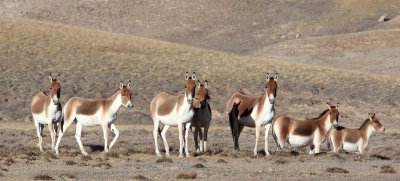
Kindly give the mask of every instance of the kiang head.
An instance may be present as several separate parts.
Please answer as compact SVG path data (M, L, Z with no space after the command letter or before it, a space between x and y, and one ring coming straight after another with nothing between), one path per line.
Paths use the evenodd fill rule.
M369 121L370 121L374 131L377 132L383 132L385 131L385 127L384 126L377 118L375 114L376 113L369 113Z
M194 96L195 96L195 86L196 88L195 82L196 78L196 74L194 71L191 77L190 75L189 77L188 72L186 72L185 77L185 96L190 105L191 104L192 104Z
M210 98L208 94L208 89L207 91L208 85L208 81L206 80L203 82L202 83L199 79L197 82L198 94L198 98L202 107L204 107L206 105L206 101Z
M329 103L327 103L329 111L330 121L333 126L336 127L338 126L339 115L338 106L339 108L339 104L338 102L336 106Z
M130 87L131 85L131 81L129 81L129 83L125 86L121 80L120 84L120 88L121 100L122 105L127 108L130 109L133 107L131 100L132 96L130 88L132 87Z
M59 81L60 79L60 74L62 73L58 74L57 78L54 79L51 75L51 72L49 76L50 84L50 97L52 101L54 104L58 104L59 103L60 95L60 91L61 89Z
M271 104L273 104L275 100L277 92L277 82L276 82L278 79L278 73L275 74L275 76L270 77L268 72L266 75L266 82L265 86L266 90L266 94Z

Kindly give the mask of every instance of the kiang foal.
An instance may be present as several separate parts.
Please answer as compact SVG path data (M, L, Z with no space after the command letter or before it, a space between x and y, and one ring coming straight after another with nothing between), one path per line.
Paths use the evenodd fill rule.
M328 104L329 108L320 114L321 115L317 118L305 120L298 120L285 116L278 117L273 123L272 133L276 143L279 149L285 148L284 147L285 142L288 142L291 146L296 147L304 147L310 145L310 154L319 153L322 141L324 140L326 135L332 126L336 127L338 123L339 112L336 106ZM312 148L315 146L315 149Z
M364 154L364 150L367 146L369 142L370 136L375 132L384 132L385 128L381 122L377 119L375 113L369 113L369 118L362 124L360 128L352 129L350 128L340 127L332 129L328 135L328 141L327 139L328 148L330 148L330 142L334 143L333 144L333 152L337 153L342 145L343 150L348 151L354 151L358 150L360 154Z

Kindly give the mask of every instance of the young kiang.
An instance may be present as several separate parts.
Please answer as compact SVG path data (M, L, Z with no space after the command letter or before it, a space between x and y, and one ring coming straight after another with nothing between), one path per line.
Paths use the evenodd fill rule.
M208 81L206 80L202 83L199 79L197 83L198 93L198 98L195 98L193 103L194 109L194 115L192 119L192 124L191 122L192 127L195 127L194 133L194 137L195 145L196 152L206 152L207 148L207 144L208 130L211 122L212 114L210 106L208 102L209 98L208 91L207 86L208 88ZM198 144L198 137L200 137L200 147ZM202 128L204 128L204 132L203 133Z
M49 77L50 83L50 93L41 92L35 95L32 100L31 105L31 111L33 118L34 123L37 130L37 134L39 141L38 146L41 152L43 151L42 142L42 132L45 125L48 125L52 142L52 149L54 150L55 145L55 141L57 133L58 124L60 123L61 113L62 109L60 101L60 95L61 89L59 79L60 73L56 79L52 78L51 73Z
M239 150L239 145L238 140L241 132L245 126L250 127L255 127L256 136L254 152L254 156L258 155L257 154L258 144L260 133L261 126L265 125L265 149L266 155L270 155L268 148L268 133L275 113L274 106L275 99L277 95L277 87L278 73L276 73L275 77L270 77L267 72L266 78L265 89L265 93L260 96L253 96L247 95L241 92L234 93L228 102L227 106L227 110L229 117L230 124L234 145L235 150Z
M328 104L329 108L321 113L319 117L313 119L303 120L298 120L285 116L278 117L273 123L272 133L274 137L276 143L279 149L283 149L287 141L291 146L296 147L301 147L310 146L310 154L319 153L322 141L324 140L326 135L332 126L336 127L338 123L338 119L339 115L338 106Z
M186 157L190 156L188 149L188 132L191 125L191 121L194 114L193 103L193 99L195 95L195 83L196 75L194 72L191 77L190 77L186 71L185 80L185 89L184 94L176 96L170 94L165 92L162 92L155 96L151 102L150 106L151 114L154 124L154 128L153 133L155 144L155 151L158 157L162 157L158 148L158 137L160 122L165 125L164 126L161 132L161 136L163 140L167 157L170 157L169 150L169 146L166 139L166 131L172 126L178 126L179 135L179 141L180 145L179 150L179 156L183 158L183 148L185 148ZM185 127L185 139L183 139L183 127Z
M131 99L130 81L126 86L121 81L119 89L110 97L105 99L96 99L94 100L77 97L72 97L65 105L63 111L63 115L61 123L61 131L57 140L57 143L55 148L56 154L59 154L59 146L62 136L72 123L76 122L76 132L75 137L78 143L80 149L83 155L88 155L84 148L81 139L81 132L83 126L96 126L101 125L103 130L104 138L104 151L107 152L112 148L119 136L119 132L114 123L116 119L119 108L123 106L129 109L133 108L132 104ZM115 136L108 147L108 132L109 128L115 135Z
M381 122L376 117L375 113L369 113L369 118L362 124L360 128L352 129L350 128L340 127L332 129L328 135L328 141L327 139L328 148L330 148L330 141L333 145L333 152L338 153L341 146L345 151L359 151L360 155L364 153L364 150L367 146L369 142L371 135L375 132L384 132L385 128Z

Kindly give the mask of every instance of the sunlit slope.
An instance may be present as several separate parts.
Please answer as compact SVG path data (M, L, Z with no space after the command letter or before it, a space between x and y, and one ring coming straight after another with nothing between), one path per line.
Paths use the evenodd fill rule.
M264 88L265 72L273 73L279 72L278 91L276 106L277 115L287 114L302 117L314 116L326 108L325 102L340 102L342 114L346 121L364 119L369 111L376 111L384 118L392 122L400 116L394 109L400 105L400 84L398 79L345 70L291 63L270 59L253 58L189 47L176 44L119 34L23 19L0 17L0 59L1 69L0 82L2 86L0 104L0 116L7 121L18 121L27 120L30 116L29 107L32 96L42 90L48 90L48 72L61 73L61 96L64 103L72 96L79 96L89 98L101 98L110 96L119 85L119 81L133 80L133 101L134 109L129 111L123 110L119 116L118 121L126 123L141 123L148 124L152 123L149 113L149 105L151 100L158 92L165 91L175 94L181 93L184 88L184 73L195 71L199 79L210 81L209 85L214 124L226 124L226 102L233 93L241 90L254 95L260 95Z

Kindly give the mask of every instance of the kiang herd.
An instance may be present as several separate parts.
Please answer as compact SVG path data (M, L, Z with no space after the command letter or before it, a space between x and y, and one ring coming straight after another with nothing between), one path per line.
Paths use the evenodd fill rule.
M339 116L338 104L334 105L328 103L328 107L316 118L304 120L300 120L286 116L282 116L274 119L275 112L274 105L277 94L277 88L278 72L273 77L266 73L265 93L259 96L251 96L241 92L233 93L227 104L227 111L235 150L239 151L239 136L245 126L255 128L256 137L254 151L254 156L257 155L258 144L261 128L265 127L265 155L270 155L268 144L269 129L272 127L272 135L279 150L284 149L286 142L293 147L310 147L310 154L320 153L322 143L325 139L329 149L333 145L333 152L338 153L340 148L346 151L355 151L362 154L367 146L371 135L375 132L384 132L385 128L374 113L369 113L368 117L359 128L352 129L338 126ZM60 142L64 134L73 123L77 124L75 136L82 154L87 155L81 140L81 133L83 126L101 126L104 134L104 151L108 152L115 144L119 136L119 132L115 125L116 116L121 105L131 110L132 106L131 82L124 86L122 80L119 87L111 97L102 99L88 99L77 97L71 97L63 107L60 102L61 88L59 74L56 79L49 75L50 89L49 93L41 92L34 96L31 103L31 111L39 140L38 147L42 152L42 133L44 126L48 125L52 142L52 148L58 156ZM166 135L167 130L173 126L178 128L179 134L179 156L184 157L183 150L189 158L188 138L189 130L194 126L194 134L195 148L197 152L205 152L207 148L207 136L212 117L212 112L209 104L208 81L196 81L196 74L189 75L186 71L184 95L172 95L166 92L161 92L154 97L150 105L151 116L154 126L153 134L156 155L162 157L158 147L158 136L162 138L166 151L165 156L170 156ZM108 144L108 131L114 132L115 138ZM196 88L198 89L198 97L195 96ZM200 137L200 145L197 138Z

